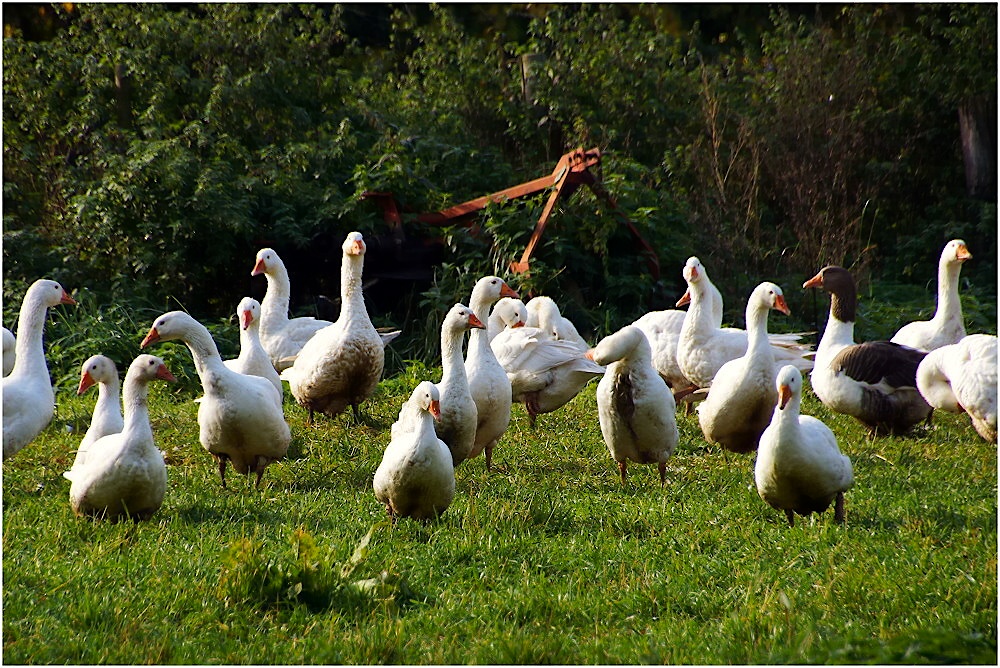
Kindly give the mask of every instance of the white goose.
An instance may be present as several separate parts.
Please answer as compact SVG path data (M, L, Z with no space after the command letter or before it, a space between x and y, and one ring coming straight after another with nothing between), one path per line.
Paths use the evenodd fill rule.
M590 346L578 332L573 323L562 315L554 300L546 296L539 296L531 299L526 305L528 316L526 325L530 327L537 327L543 330L545 336L552 339L572 342L581 352L586 352Z
M74 470L88 462L88 450L98 440L108 435L121 432L124 426L124 422L120 405L120 382L116 366L111 359L103 355L94 355L86 360L82 366L77 394L81 395L94 384L98 384L98 398L94 407L92 419L85 435L79 446L72 468Z
M262 345L259 336L259 329L261 310L260 302L250 297L244 297L240 302L236 310L237 321L240 327L240 353L237 358L224 361L225 365L232 370L242 374L262 377L271 382L278 391L279 396L283 395L283 388L279 375Z
M510 382L503 368L497 360L491 348L486 330L474 329L471 333L465 364L465 368L470 390L477 407L477 425L475 441L468 458L472 459L484 451L487 470L491 468L492 452L508 426L511 415L512 392ZM491 306L502 297L519 297L500 277L486 276L478 280L472 291L469 306L481 322L487 321Z
M822 288L831 294L830 316L816 352L815 365L811 375L811 385L818 398L832 410L855 417L873 433L885 432L902 433L930 416L932 409L921 396L916 385L916 370L926 353L888 341L875 341L856 344L854 340L857 294L854 279L846 269L836 266L826 266L815 276L804 283L803 288Z
M527 325L527 311L523 302L519 299L508 297L503 297L496 302L491 311L486 325L488 334L488 339L491 344L500 333L507 327L522 327Z
M399 419L391 430L392 438L373 477L373 487L376 498L385 505L387 512L394 520L399 517L412 517L416 519L431 519L444 513L454 498L455 480L451 451L436 435L433 421L440 416L439 393L433 382L425 381L419 384L401 411Z
M69 494L71 507L77 516L87 515L116 520L127 517L138 520L149 519L160 507L165 496L167 477L166 467L161 451L155 447L147 406L148 385L153 379L176 380L160 358L145 354L137 356L127 371L124 384L124 427L120 432L107 435L94 442L84 463L76 462L72 470L62 474L72 482Z
M471 309L461 304L455 304L445 317L441 327L441 345L442 379L436 386L440 396L442 407L436 429L437 436L445 443L451 454L455 468L468 457L474 446L478 420L478 413L475 401L472 396L463 358L463 341L467 331L484 328L483 324Z
M736 453L746 453L757 449L760 436L771 421L771 416L777 397L775 386L775 360L767 335L767 318L771 308L790 316L790 311L779 286L770 282L762 282L751 294L746 305L746 320L749 343L744 355L723 364L715 375L710 393L698 409L699 423L706 439Z
M336 323L319 331L302 347L294 364L282 372L281 378L289 382L291 392L297 402L308 409L310 422L315 411L334 416L351 406L356 423L361 423L360 404L372 395L381 377L384 365L384 347L380 336L372 324L365 305L362 289L362 277L366 245L360 232L350 232L342 245L343 255L341 270L341 311Z
M679 437L673 396L660 376L652 366L650 347L645 335L635 326L627 326L604 339L586 355L597 363L608 367L597 388L598 415L603 438L613 458L618 463L622 484L626 481L627 461L657 464L662 487L666 482L666 462L675 450Z
M181 311L172 311L158 317L141 343L141 347L160 342L178 340L186 344L192 354L204 394L198 409L199 441L215 460L223 487L227 462L242 476L255 471L257 487L267 465L284 457L291 440L291 433L282 411L281 396L268 379L236 373L224 365L215 343L208 330L191 316Z
M854 477L850 459L841 453L833 432L821 421L811 416L800 414L802 379L800 371L792 365L786 365L780 370L776 381L778 400L770 423L761 437L754 470L755 482L759 496L772 507L784 511L790 526L794 526L794 513L804 516L814 512L821 513L835 500L835 521L841 523L845 520L844 493L853 485Z
M54 413L55 398L49 374L43 346L43 331L47 310L51 306L76 303L56 281L41 279L31 285L26 293L19 312L16 346L16 361L11 373L2 379L3 425L3 460L15 454L34 439L50 422Z
M2 375L5 377L10 374L14 366L16 358L16 340L12 332L4 327L0 327L2 331Z
M286 266L276 252L270 248L264 248L258 251L251 276L264 275L267 281L267 288L261 306L260 339L276 370L280 372L292 365L302 347L318 331L333 324L329 321L310 317L289 318L290 282ZM384 347L402 333L398 330L378 331Z
M677 348L686 313L675 308L647 313L632 323L646 335L651 347L653 365L672 389L680 390L693 384L683 374L677 362ZM717 288L711 281L697 257L692 257L687 261L696 266L703 281L709 300L712 322L716 328L721 328L723 313L723 302L721 294ZM686 291L678 301L676 306L682 306L690 303L690 293Z
M702 279L703 273L696 258L691 258L684 267L683 275L688 284L690 304L686 314L677 347L677 362L682 373L696 388L708 388L712 386L713 379L723 364L744 354L748 345L748 336L746 330L734 328L720 328L715 325L705 283ZM776 343L768 338L776 366L791 364L803 370L812 368L813 362L806 357L809 353L801 346L788 347L783 343Z
M932 319L927 321L914 321L902 327L890 340L896 343L920 350L929 351L958 342L966 335L958 289L959 280L962 264L972 256L963 240L957 239L948 242L942 251L938 267L937 300L937 309Z
M594 378L604 374L605 369L586 357L574 342L546 338L540 328L524 326L527 311L520 300L505 298L498 302L491 317L498 311L500 319L506 327L490 344L497 359L506 372L511 384L513 401L523 403L528 413L531 426L535 425L537 415L552 412L569 402Z
M930 352L920 363L917 370L917 386L924 399L934 408L956 413L967 412L977 432L984 439L993 443L997 443L997 417L998 347L996 335L974 334L965 337L957 343L940 347Z

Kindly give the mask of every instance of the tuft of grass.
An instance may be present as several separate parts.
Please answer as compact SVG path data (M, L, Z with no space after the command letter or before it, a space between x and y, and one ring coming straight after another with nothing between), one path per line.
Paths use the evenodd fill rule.
M600 434L593 383L562 410L542 416L533 430L521 405L514 405L511 425L494 453L494 470L486 471L481 456L458 467L456 501L437 522L388 521L370 486L400 407L419 380L440 378L440 369L409 363L405 371L383 380L358 426L348 414L306 425L306 412L286 397L285 411L294 435L288 458L269 467L260 488L234 477L229 490L221 489L210 456L199 446L195 399L201 389L151 386L150 413L157 445L168 454L168 491L163 508L146 524L112 524L74 518L68 504L68 470L96 398L59 387L57 417L37 439L3 466L3 653L8 663L389 663L676 664L996 662L997 578L997 447L979 440L965 416L941 414L909 436L870 439L856 421L828 412L807 390L803 409L830 424L854 466L857 484L847 493L847 524L835 525L831 511L788 527L783 515L760 501L753 484L753 456L733 455L703 441L696 416L678 415L681 437L662 490L654 466L632 465L624 487Z

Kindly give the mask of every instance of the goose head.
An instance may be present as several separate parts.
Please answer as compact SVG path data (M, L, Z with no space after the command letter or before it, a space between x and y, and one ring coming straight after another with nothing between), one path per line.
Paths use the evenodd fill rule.
M473 302L485 301L491 304L504 297L518 298L518 293L511 288L500 278L496 276L487 276L478 280L472 292Z
M525 326L527 321L527 309L524 303L519 299L508 297L504 297L499 300L494 308L504 326L510 328L516 328Z
M457 302L449 311L445 318L445 325L453 329L463 330L478 329L485 329L485 326L469 307Z
M790 315L791 313L783 295L783 291L777 284L770 282L762 282L754 291L751 296L751 301L755 301L761 306L768 309L774 309L779 311L786 315Z
M172 382L177 380L166 366L161 358L147 354L141 354L134 359L127 373L128 377L138 378L147 381L158 379Z
M237 308L236 314L242 330L247 330L254 322L259 324L261 305L256 299L249 297L244 297L240 302Z
M954 262L961 263L973 257L964 240L959 239L955 239L948 242L945 247L943 254L943 259L950 263Z
M25 296L25 301L32 300L38 300L46 307L51 307L62 304L73 305L77 303L64 289L58 282L46 279L39 279L31 286Z
M854 322L856 317L857 294L856 285L852 275L847 269L839 266L831 265L825 267L818 273L803 284L803 288L820 288L831 294L831 314L838 320L842 322Z
M793 397L800 397L801 393L802 381L801 373L794 365L785 365L779 371L776 378L776 385L778 393L778 409L784 410Z
M92 386L98 383L111 383L118 380L117 373L117 369L113 361L104 355L94 355L86 360L81 367L81 376L77 394L81 395Z
M263 248L257 253L254 267L250 276L256 276L262 274L273 274L278 271L278 268L284 266L277 253L272 248Z
M650 347L647 339L640 329L632 325L628 325L601 340L596 346L585 353L585 357L602 366L606 366L614 362L629 358L645 347L648 357Z
M421 410L429 412L435 420L440 420L440 397L438 387L429 381L422 381L413 391L411 398Z
M196 321L189 315L182 311L172 311L158 317L141 343L140 349L154 343L183 339L191 330Z
M360 232L354 231L348 234L342 246L342 249L345 255L356 256L363 256L366 251L366 245L364 241L363 236Z

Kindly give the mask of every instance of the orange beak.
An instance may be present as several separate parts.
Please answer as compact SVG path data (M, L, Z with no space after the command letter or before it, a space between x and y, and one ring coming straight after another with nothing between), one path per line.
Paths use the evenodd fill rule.
M429 407L429 411L432 415L435 420L439 422L441 413L440 408L440 402L432 400Z
M470 313L468 321L470 328L486 329L486 328L476 315Z
M788 385L780 385L778 389L779 399L778 407L782 410L786 407L792 396L792 391Z
M679 298L675 305L676 307L680 307L686 305L688 305L691 301L691 295L689 290L686 290L684 294Z
M973 257L965 244L961 244L958 248L956 252L956 258L959 262L963 262Z
M365 247L364 242L360 240L356 240L349 246L347 250L348 254L353 255L361 255L365 252Z
M588 360L593 361L594 353L594 349L590 348L592 349L588 349L584 355Z
M247 329L253 320L253 315L251 310L244 310L241 314L241 327L244 331Z
M60 302L61 304L76 305L77 303L64 289Z
M93 386L96 382L90 374L89 371L85 371L82 375L80 381L77 393L78 395L82 395L89 387Z
M257 260L251 273L251 276L261 275L259 274L265 273L265 263L263 257Z
M808 280L803 284L803 288L822 288L823 284L822 271L813 277Z
M140 344L140 348L143 348L150 344L155 343L160 339L159 335L155 327L152 327Z
M526 323L522 320L518 320L518 321L511 325L511 328L515 328L524 327Z
M791 314L790 310L783 296L784 295L777 295L774 304L774 308L787 316Z
M518 293L511 288L505 283L504 283L501 289L500 296L503 297L508 297L518 299L519 297Z
M156 378L164 380L173 382L177 380L165 365L161 364L157 371Z

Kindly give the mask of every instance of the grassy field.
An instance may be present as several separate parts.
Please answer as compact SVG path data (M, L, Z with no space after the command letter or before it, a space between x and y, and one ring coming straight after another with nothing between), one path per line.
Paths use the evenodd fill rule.
M305 426L305 412L285 397L294 439L287 459L269 467L260 489L230 473L230 491L222 490L210 458L197 442L195 395L158 383L151 389L151 413L158 446L167 453L169 485L165 504L149 524L113 524L74 519L68 504L69 482L62 478L90 418L96 392L82 398L60 391L56 419L38 439L3 466L3 660L7 663L422 663L447 664L490 663L987 663L997 661L997 448L980 440L964 417L936 413L933 426L906 438L868 439L855 422L826 412L807 389L803 410L829 423L855 466L856 484L847 494L847 524L835 526L831 513L787 527L783 514L763 504L753 487L753 457L728 454L704 443L695 416L678 415L682 440L669 465L667 487L661 490L654 467L633 465L624 488L599 433L593 383L561 412L543 416L532 431L522 406L515 405L512 424L494 454L494 471L486 471L481 457L458 468L456 501L439 521L389 523L370 486L398 408L419 379L439 379L439 371L417 368L382 382L375 398L365 406L366 424L355 428L347 415Z

